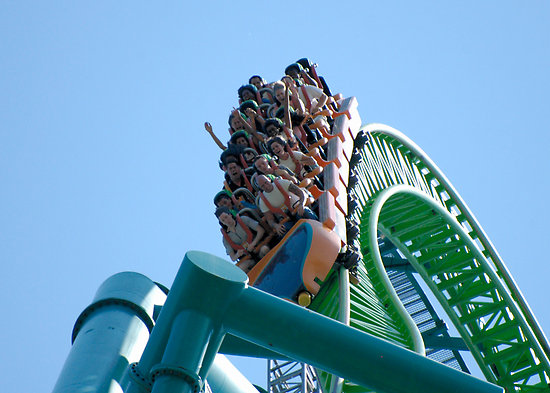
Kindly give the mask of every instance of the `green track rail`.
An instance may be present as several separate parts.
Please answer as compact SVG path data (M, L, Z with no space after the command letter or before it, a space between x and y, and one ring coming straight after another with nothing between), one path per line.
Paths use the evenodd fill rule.
M341 271L335 270L326 280L310 308L332 317L341 319L342 299L349 298L349 325L409 349L422 352L418 329L412 328L410 316L403 316L403 310L385 272L378 246L378 233L385 235L401 252L424 280L439 302L464 340L487 380L504 387L509 392L549 392L550 351L547 339L505 265L473 215L444 175L422 150L397 130L381 124L370 124L362 129L368 139L363 147L356 150L358 162L349 169L358 178L357 185L348 189L349 196L357 201L358 207L348 213L348 220L353 219L360 223L360 234L355 243L363 257L358 267L358 285L349 285L349 293L343 297L339 277ZM324 391L333 393L336 377L319 372ZM344 381L340 389L345 393L369 391Z

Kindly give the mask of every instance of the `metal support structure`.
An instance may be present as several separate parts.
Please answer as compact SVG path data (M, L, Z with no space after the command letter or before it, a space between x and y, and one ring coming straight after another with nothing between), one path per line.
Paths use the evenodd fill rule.
M190 251L186 256L156 326L154 318L165 297L153 282L136 273L121 273L106 281L97 293L93 303L79 317L73 333L73 346L53 393L82 392L183 393L209 390L205 383L207 376L216 393L256 393L252 385L235 378L217 354L226 336L228 349L285 360L270 360L269 392L317 392L315 375L308 363L333 375L323 381L323 371L317 374L327 393L354 392L357 384L381 392L502 392L502 388L450 369L400 347L399 343L422 354L429 337L433 348L447 347L457 352L466 342L488 380L504 385L508 392L548 388L550 366L548 341L505 265L473 215L445 177L424 153L399 132L383 125L368 125L364 137L367 147L354 153L364 163L354 167L355 183L349 179L348 204L355 201L355 216L364 215L361 225L365 230L359 242L366 262L356 270L370 278L360 280L362 292L351 293L355 300L368 298L367 307L357 301L351 305L349 283L340 283L339 304L352 306L351 326L358 309L362 316L393 316L397 310L398 318L375 318L377 324L363 321L363 332L349 328L351 311L340 308L340 323L248 287L245 274L225 261L204 253ZM429 310L417 305L425 300L414 299L403 308L386 274L376 238L379 231L391 239L432 290L463 337L462 341L441 335L439 325L421 333L417 326L427 324L422 318ZM382 287L382 296L363 296L375 284ZM385 338L391 336L395 345L364 332ZM402 277L394 277L393 283L399 287ZM397 328L403 320L404 333ZM350 150L356 145L347 140ZM373 271L380 272L371 281Z
M131 393L143 393L139 379L146 379L152 386L152 393L159 393L175 391L185 393L199 391L213 363L225 333L222 328L222 323L229 306L246 287L247 277L241 270L226 261L206 253L192 251L187 253L175 279L168 297L141 358L134 370L134 377L126 392Z
M150 375L138 373L137 362L143 354L159 310L166 300L166 294L157 284L141 274L130 272L123 272L110 277L100 286L91 305L86 308L78 318L73 331L73 345L53 391L55 393L119 393L127 389L131 382L136 392L150 393L152 387ZM251 383L222 355L216 355L208 376L208 385L204 387L204 392L227 393L258 393ZM153 370L158 375L180 372L164 367ZM242 346L237 340L234 345Z
M172 373L167 372L152 380L154 393L166 393L173 390L184 393L195 391L198 383L207 376L211 365L210 354L215 353L226 332L299 361L307 363L359 384L381 392L404 393L440 393L462 391L485 393L502 392L501 388L437 363L417 354L313 312L253 288L246 286L247 277L244 273L227 261L201 252L187 252L168 298L137 368L140 375L148 375L159 368L170 368ZM127 393L142 392L131 386Z
M212 368L212 377L216 377L215 356L226 333L269 349L297 361L307 363L378 392L406 393L440 393L462 391L473 393L502 393L501 388L427 359L415 353L273 296L246 285L247 277L241 270L224 260L205 253L193 251L187 253L138 364L130 368L131 372L126 377L125 393L138 393L199 392L204 386L204 381ZM117 386L112 388L95 384L77 390L69 379L92 378L98 373L81 372L78 377L73 368L66 372L71 377L63 380L57 392L120 392L122 375L129 362L129 357L118 357L125 360L120 367L105 366L111 370L106 382L111 383L115 370ZM252 386L223 385L223 375L214 391L224 393L251 393L256 391ZM129 308L125 306L108 306L115 313L122 311L130 326L138 322L148 332L148 324L134 315L127 316ZM77 341L87 336L94 318L103 314L95 311L83 318L82 330L76 335ZM80 356L79 366L96 366L103 359L98 358L89 363L85 356ZM108 294L123 292L107 290L95 299L100 301L115 297ZM83 349L94 355L94 342ZM134 342L134 337L123 336L123 341ZM150 301L149 306L142 308L152 311Z
M268 393L318 393L319 391L315 370L310 366L302 362L287 361L274 359L268 359Z
M112 276L102 284L95 295L93 303L82 312L75 325L73 333L73 345L52 393L97 392L119 392L124 388L127 367L138 360L145 346L154 323L155 306L162 306L167 296L153 281L138 273L124 272Z
M361 250L370 273L384 270L375 236L379 230L391 240L426 283L453 323L488 381L501 385L510 391L548 390L550 377L549 345L539 325L495 249L466 205L443 174L419 147L398 131L382 124L369 124L362 129L365 142L357 152L358 158L352 172L360 179L348 193L360 202ZM415 197L402 194L385 203L389 190L405 186L415 190ZM384 204L383 212L377 211ZM441 340L434 345L440 346Z
M445 323L438 315L430 301L420 286L413 274L414 269L407 260L401 257L396 248L388 239L382 236L378 238L380 252L389 278L400 299L420 330L425 344L427 357L467 373L470 372L458 350L468 351L468 348L462 338L450 336Z
M276 393L281 392L291 392L316 393L321 391L317 378L316 372L314 368L302 362L288 361L284 361L273 359L268 359L268 391ZM339 301L339 311L338 320L342 323L349 326L350 320L350 303L349 280L348 270L343 267L338 270L339 291L338 295ZM339 377L333 377L330 388L330 393L338 393L342 391L343 385L343 379Z
M339 376L358 384L380 392L405 393L440 393L461 391L487 393L504 391L501 387L496 386L430 360L425 357L344 325L338 322L255 289L248 287L242 293L227 313L225 325L231 333L252 342L275 350L296 360L301 361Z
M522 317L522 311L513 300L494 269L485 258L482 252L466 230L447 209L425 193L407 185L398 185L385 189L375 196L363 214L368 218L368 241L363 241L363 251L381 264L381 257L376 234L378 230L391 240L421 276L432 291L470 349L487 379L492 382L502 384L508 389L548 388L548 370L550 365L530 328ZM506 330L506 335L494 334ZM533 351L524 351L529 347Z

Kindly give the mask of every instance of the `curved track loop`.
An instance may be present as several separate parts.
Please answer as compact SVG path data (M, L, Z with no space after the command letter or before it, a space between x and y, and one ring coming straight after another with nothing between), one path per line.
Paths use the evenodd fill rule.
M360 151L360 161L352 170L360 180L348 193L359 202L359 209L348 214L348 219L354 218L361 223L360 247L364 257L359 269L361 293L381 283L364 276L363 267L370 267L369 272L380 269L381 261L377 240L377 231L381 232L393 242L417 270L444 308L469 347L488 381L494 382L512 391L549 391L550 368L548 343L541 329L507 269L473 215L442 173L420 148L398 131L382 124L372 124L362 128L368 137L365 145ZM354 310L362 310L361 297L355 305L353 293L358 290L352 285L352 327ZM376 330L364 325L362 329L377 335ZM371 313L368 307L363 312Z

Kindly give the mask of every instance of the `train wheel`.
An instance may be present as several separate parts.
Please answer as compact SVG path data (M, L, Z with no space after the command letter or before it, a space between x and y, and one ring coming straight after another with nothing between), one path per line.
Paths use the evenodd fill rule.
M303 307L307 307L311 304L312 300L312 295L307 291L303 291L299 293L298 298L298 304Z

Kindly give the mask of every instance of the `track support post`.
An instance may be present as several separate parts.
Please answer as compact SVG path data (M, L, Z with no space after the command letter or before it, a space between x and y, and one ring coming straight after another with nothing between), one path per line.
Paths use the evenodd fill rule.
M459 391L474 393L502 393L503 389L438 363L418 354L261 291L247 286L247 277L241 270L224 260L205 253L193 251L187 253L137 368L139 374L149 376L152 381L152 393L184 392L199 392L212 360L226 332L298 361L307 363L358 384L381 392L404 393L449 393ZM125 392L142 393L131 388Z
M151 380L153 393L182 392L199 392L204 380L223 339L222 323L229 305L237 299L246 286L248 279L245 273L227 261L206 253L191 250L185 256L157 322L135 372L138 376ZM126 393L143 393L142 386L135 381L130 383Z

